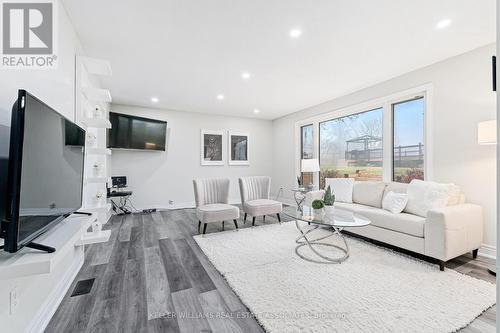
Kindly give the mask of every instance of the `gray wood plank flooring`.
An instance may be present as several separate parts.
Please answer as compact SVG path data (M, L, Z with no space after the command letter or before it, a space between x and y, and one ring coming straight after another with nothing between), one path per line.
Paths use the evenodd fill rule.
M203 253L192 237L197 234L198 223L193 209L184 209L113 217L104 228L112 231L109 243L89 245L86 251L84 265L44 332L177 332L181 333L202 332L263 332L257 321L249 316L238 316L248 310ZM476 261L468 254L447 263L447 268L495 283L495 278L487 272L487 268L493 266L495 261L479 257ZM472 323L461 331L465 333L486 332L495 332L496 322L496 306L485 312ZM89 294L74 297L70 295L77 281L95 277L94 286ZM256 225L278 223L274 217L268 216L265 222L257 218ZM207 227L207 233L218 232L222 229L220 224L212 224ZM200 316L204 313L223 314L223 318ZM239 228L251 227L251 221L244 224L241 218ZM225 224L225 230L235 229L234 225L229 222Z

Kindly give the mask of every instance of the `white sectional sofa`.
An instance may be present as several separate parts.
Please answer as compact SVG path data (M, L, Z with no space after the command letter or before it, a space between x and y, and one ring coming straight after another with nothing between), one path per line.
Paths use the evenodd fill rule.
M471 251L472 251L474 259L483 239L483 212L480 206L473 204L465 203L465 197L459 192L454 194L455 199L450 198L444 207L429 209L424 217L406 212L396 214L382 208L382 200L390 192L405 193L410 185L400 183L364 182L354 182L352 189L352 203L336 201L335 206L364 216L371 220L371 225L359 228L348 228L346 231L427 256L438 260L442 271L446 261Z

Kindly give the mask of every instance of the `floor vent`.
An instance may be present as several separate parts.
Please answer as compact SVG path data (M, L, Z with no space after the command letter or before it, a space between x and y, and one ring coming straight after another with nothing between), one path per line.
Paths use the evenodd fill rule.
M91 278L93 279L82 280L78 281L71 295L71 297L78 296L90 293L91 290L95 280L95 278Z

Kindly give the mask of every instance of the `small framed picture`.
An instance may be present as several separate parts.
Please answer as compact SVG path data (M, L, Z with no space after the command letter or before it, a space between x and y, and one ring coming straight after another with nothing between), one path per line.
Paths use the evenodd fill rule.
M205 130L201 129L201 165L205 166L216 165L225 165L225 152L224 135L224 131Z
M249 152L250 154L249 145L249 134L245 133L235 132L229 131L228 134L229 156L229 165L249 165Z

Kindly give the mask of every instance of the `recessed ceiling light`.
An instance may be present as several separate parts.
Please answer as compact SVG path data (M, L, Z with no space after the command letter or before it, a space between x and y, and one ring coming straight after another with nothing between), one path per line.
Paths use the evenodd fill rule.
M302 35L302 31L300 29L296 28L295 28L291 30L290 29L289 36L292 38L297 38L301 36Z
M255 109L252 111L256 114L260 113L260 110L259 109Z
M447 27L451 25L452 21L449 19L444 19L440 21L436 24L436 29L442 29Z
M159 101L159 98L155 97L152 97L151 100L151 102L156 103L160 102Z
M220 100L224 100L225 96L224 98L224 95L220 94L218 96L217 94L217 99Z
M242 79L246 80L250 78L251 76L252 75L248 72L243 72L241 75Z

